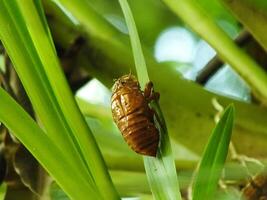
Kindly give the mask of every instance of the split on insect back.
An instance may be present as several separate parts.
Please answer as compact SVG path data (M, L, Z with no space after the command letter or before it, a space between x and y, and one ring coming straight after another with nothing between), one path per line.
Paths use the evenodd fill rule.
M144 91L141 90L139 83L134 75L128 74L130 75L125 75L118 79L115 83L112 90L111 105L112 112L113 118L128 145L137 153L144 155L156 157L160 139L159 132L155 124L154 117L156 113L148 104L153 100L157 101L159 98L159 93L154 92L152 82L148 82L145 87Z

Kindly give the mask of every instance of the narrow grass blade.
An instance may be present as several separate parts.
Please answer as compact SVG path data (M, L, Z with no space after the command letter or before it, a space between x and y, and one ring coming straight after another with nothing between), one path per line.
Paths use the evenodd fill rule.
M216 126L214 130L205 149L203 157L200 163L199 169L194 182L193 189L193 200L213 199L214 194L218 185L218 181L221 175L225 160L227 156L228 148L230 142L233 125L234 115L234 109L233 105L229 105L226 109L219 122Z
M34 121L2 88L0 88L0 120L14 134L37 159L59 184L72 199L81 200L88 196L88 194L92 195L92 199L99 199L98 196L97 191L95 191L93 186L81 175L76 167L75 169L75 163L72 163L65 155L38 126ZM75 182L80 184L73 183Z
M44 39L47 35L39 29L41 28L35 26L33 21L28 27L25 21L26 16L23 16L15 0L7 1L2 0L0 3L0 22L2 25L0 28L0 37L10 57L28 95L35 110L42 122L42 123L46 130L46 134L57 143L57 144L69 158L78 164L80 163L80 170L86 174L86 169L79 154L76 149L69 133L68 128L64 123L64 119L46 76L43 70L43 65L36 50L28 31L28 29L35 29L38 36L42 35ZM34 8L28 10L32 13L27 16L33 20L38 20L38 14ZM43 49L48 50L49 48L44 44ZM33 3L27 3L27 7Z
M208 14L208 11L206 11L199 5L198 1L192 0L163 0L168 7L175 13L189 26L205 40L216 50L222 59L233 67L251 87L254 93L263 103L267 104L267 76L263 69L252 59L234 43L231 39L211 18ZM253 76L250 75L253 74Z
M0 200L4 200L5 199L5 195L7 190L7 185L4 183L3 182L0 186Z
M113 185L102 157L94 138L75 102L72 94L68 86L59 64L49 30L44 15L40 0L29 1L11 0L0 0L0 24L3 24L0 28L0 37L24 86L37 114L45 128L48 136L75 165L89 182L95 187L95 191L99 193L99 197L104 195L106 199L119 199L118 195Z
M166 127L163 115L157 102L152 102L151 106L156 112L160 119L160 122L157 123L162 125L158 126L161 134L160 148L158 152L157 158L155 158L144 156L144 161L146 172L148 179L153 195L157 199L167 200L171 200L182 199L179 190L179 186L175 166L174 159L172 153L171 146ZM135 62L138 77L141 87L144 87L149 80L146 65L141 47L140 41L138 35L133 17L131 11L127 2L127 0L119 0L121 6L124 14L129 31Z
M51 200L70 200L66 194L64 192L58 185L56 182L52 182L52 183L49 189L49 193L51 198Z
M147 71L146 64L144 56L142 52L142 48L139 37L138 32L137 33L135 22L129 6L127 2L127 0L119 0L120 3L122 8L130 35L130 39L132 47L134 58L136 70L139 82L140 82L141 87L144 87L145 85L149 80L148 72Z

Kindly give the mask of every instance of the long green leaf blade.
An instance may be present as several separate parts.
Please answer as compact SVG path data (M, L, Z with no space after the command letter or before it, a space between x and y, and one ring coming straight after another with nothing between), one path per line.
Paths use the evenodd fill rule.
M231 105L226 108L226 109L223 115L213 131L205 150L203 157L200 163L199 169L193 185L193 200L213 199L213 196L216 190L218 183L218 181L221 175L225 160L226 160L227 154L232 132L234 116L234 107Z
M145 84L149 81L149 78L146 66L146 64L144 56L142 52L142 45L141 47L139 36L137 31L136 28L135 22L133 17L129 6L127 2L127 0L119 0L126 20L127 26L129 30L130 38L131 43L134 57L135 64L137 75L138 76L141 87L144 88Z
M35 47L39 54L43 64L44 70L52 89L55 96L60 107L62 114L65 115L66 125L70 129L70 133L73 133L73 139L78 145L78 149L81 153L84 160L86 164L90 169L97 188L102 188L103 191L101 195L108 196L105 198L114 199L118 199L118 195L113 185L109 175L102 156L91 132L79 110L77 105L69 88L67 82L63 73L59 65L58 60L55 53L55 49L49 32L47 24L45 24L47 26L41 26L45 23L41 24L40 25L41 19L36 26L40 28L43 32L48 34L46 38L44 38L41 43L39 39L39 34L37 34L33 26L30 34L35 45ZM23 10L26 17L31 9L24 8ZM28 25L32 24L32 20L28 16ZM52 47L44 50L43 46ZM25 6L22 3L21 6ZM39 10L41 9L39 5Z
M0 3L0 22L2 25L0 28L0 37L9 55L31 101L35 110L38 114L46 130L47 135L54 140L67 156L74 161L81 164L80 169L82 171L86 169L82 167L83 165L79 155L75 148L66 128L63 123L62 115L58 107L58 105L52 92L50 86L42 69L42 64L36 51L29 34L28 30L31 26L27 27L18 5L15 1L6 1L2 0ZM38 19L37 13L31 8L31 15L28 16L33 19ZM45 36L39 29L35 27L37 35L41 35ZM47 49L44 45L43 49Z
M94 188L79 172L77 168L74 168L74 165L65 155L38 126L34 121L2 88L0 88L0 120L14 134L37 159L43 166L55 179L59 184L66 192L72 199L83 200L88 194L92 195L92 199L99 199L97 193ZM74 184L73 181L78 181L80 184Z
M4 200L7 189L7 185L4 183L3 182L0 186L0 200Z
M157 158L149 157L144 155L144 161L146 172L148 179L153 195L157 199L167 200L171 200L182 199L179 190L179 186L175 166L174 159L172 153L171 146L168 134L163 115L157 102L153 102L150 104L160 118L160 122L157 122L164 127L158 126L160 130L161 136L161 143L158 152ZM129 31L135 62L136 69L141 86L144 87L149 80L146 65L141 46L139 38L131 11L127 2L127 0L119 0L121 6L124 14Z
M95 185L95 189L99 194L100 198L103 194L106 198L113 199L119 199L118 195L113 185L102 157L93 136L77 106L60 67L57 59L55 50L48 27L43 14L40 1L38 0L27 2L15 0L10 1L0 0L0 21L3 25L0 29L0 36L17 71L36 111L42 122L50 138L57 143L58 147L70 158L77 168L80 168L80 173L84 175L91 184ZM99 187L104 192L101 193ZM24 49L23 53L19 52Z

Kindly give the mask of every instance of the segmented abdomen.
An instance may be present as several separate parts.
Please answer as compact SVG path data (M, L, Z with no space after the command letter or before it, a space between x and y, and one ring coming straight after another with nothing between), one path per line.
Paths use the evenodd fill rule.
M122 90L112 96L112 105L113 117L125 140L132 149L136 152L140 154L152 156L156 156L159 140L159 134L157 129L154 124L153 116L143 95L139 90Z

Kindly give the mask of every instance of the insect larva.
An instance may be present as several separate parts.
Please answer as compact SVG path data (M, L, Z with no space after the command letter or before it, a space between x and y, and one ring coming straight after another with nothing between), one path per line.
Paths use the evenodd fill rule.
M111 106L113 118L128 145L137 153L144 155L156 157L159 141L159 132L154 123L154 111L148 106L149 102L153 99L158 99L159 95L153 91L153 85L150 81L146 86L144 92L141 91L140 86L136 78L132 75L124 75L116 81L112 89Z

